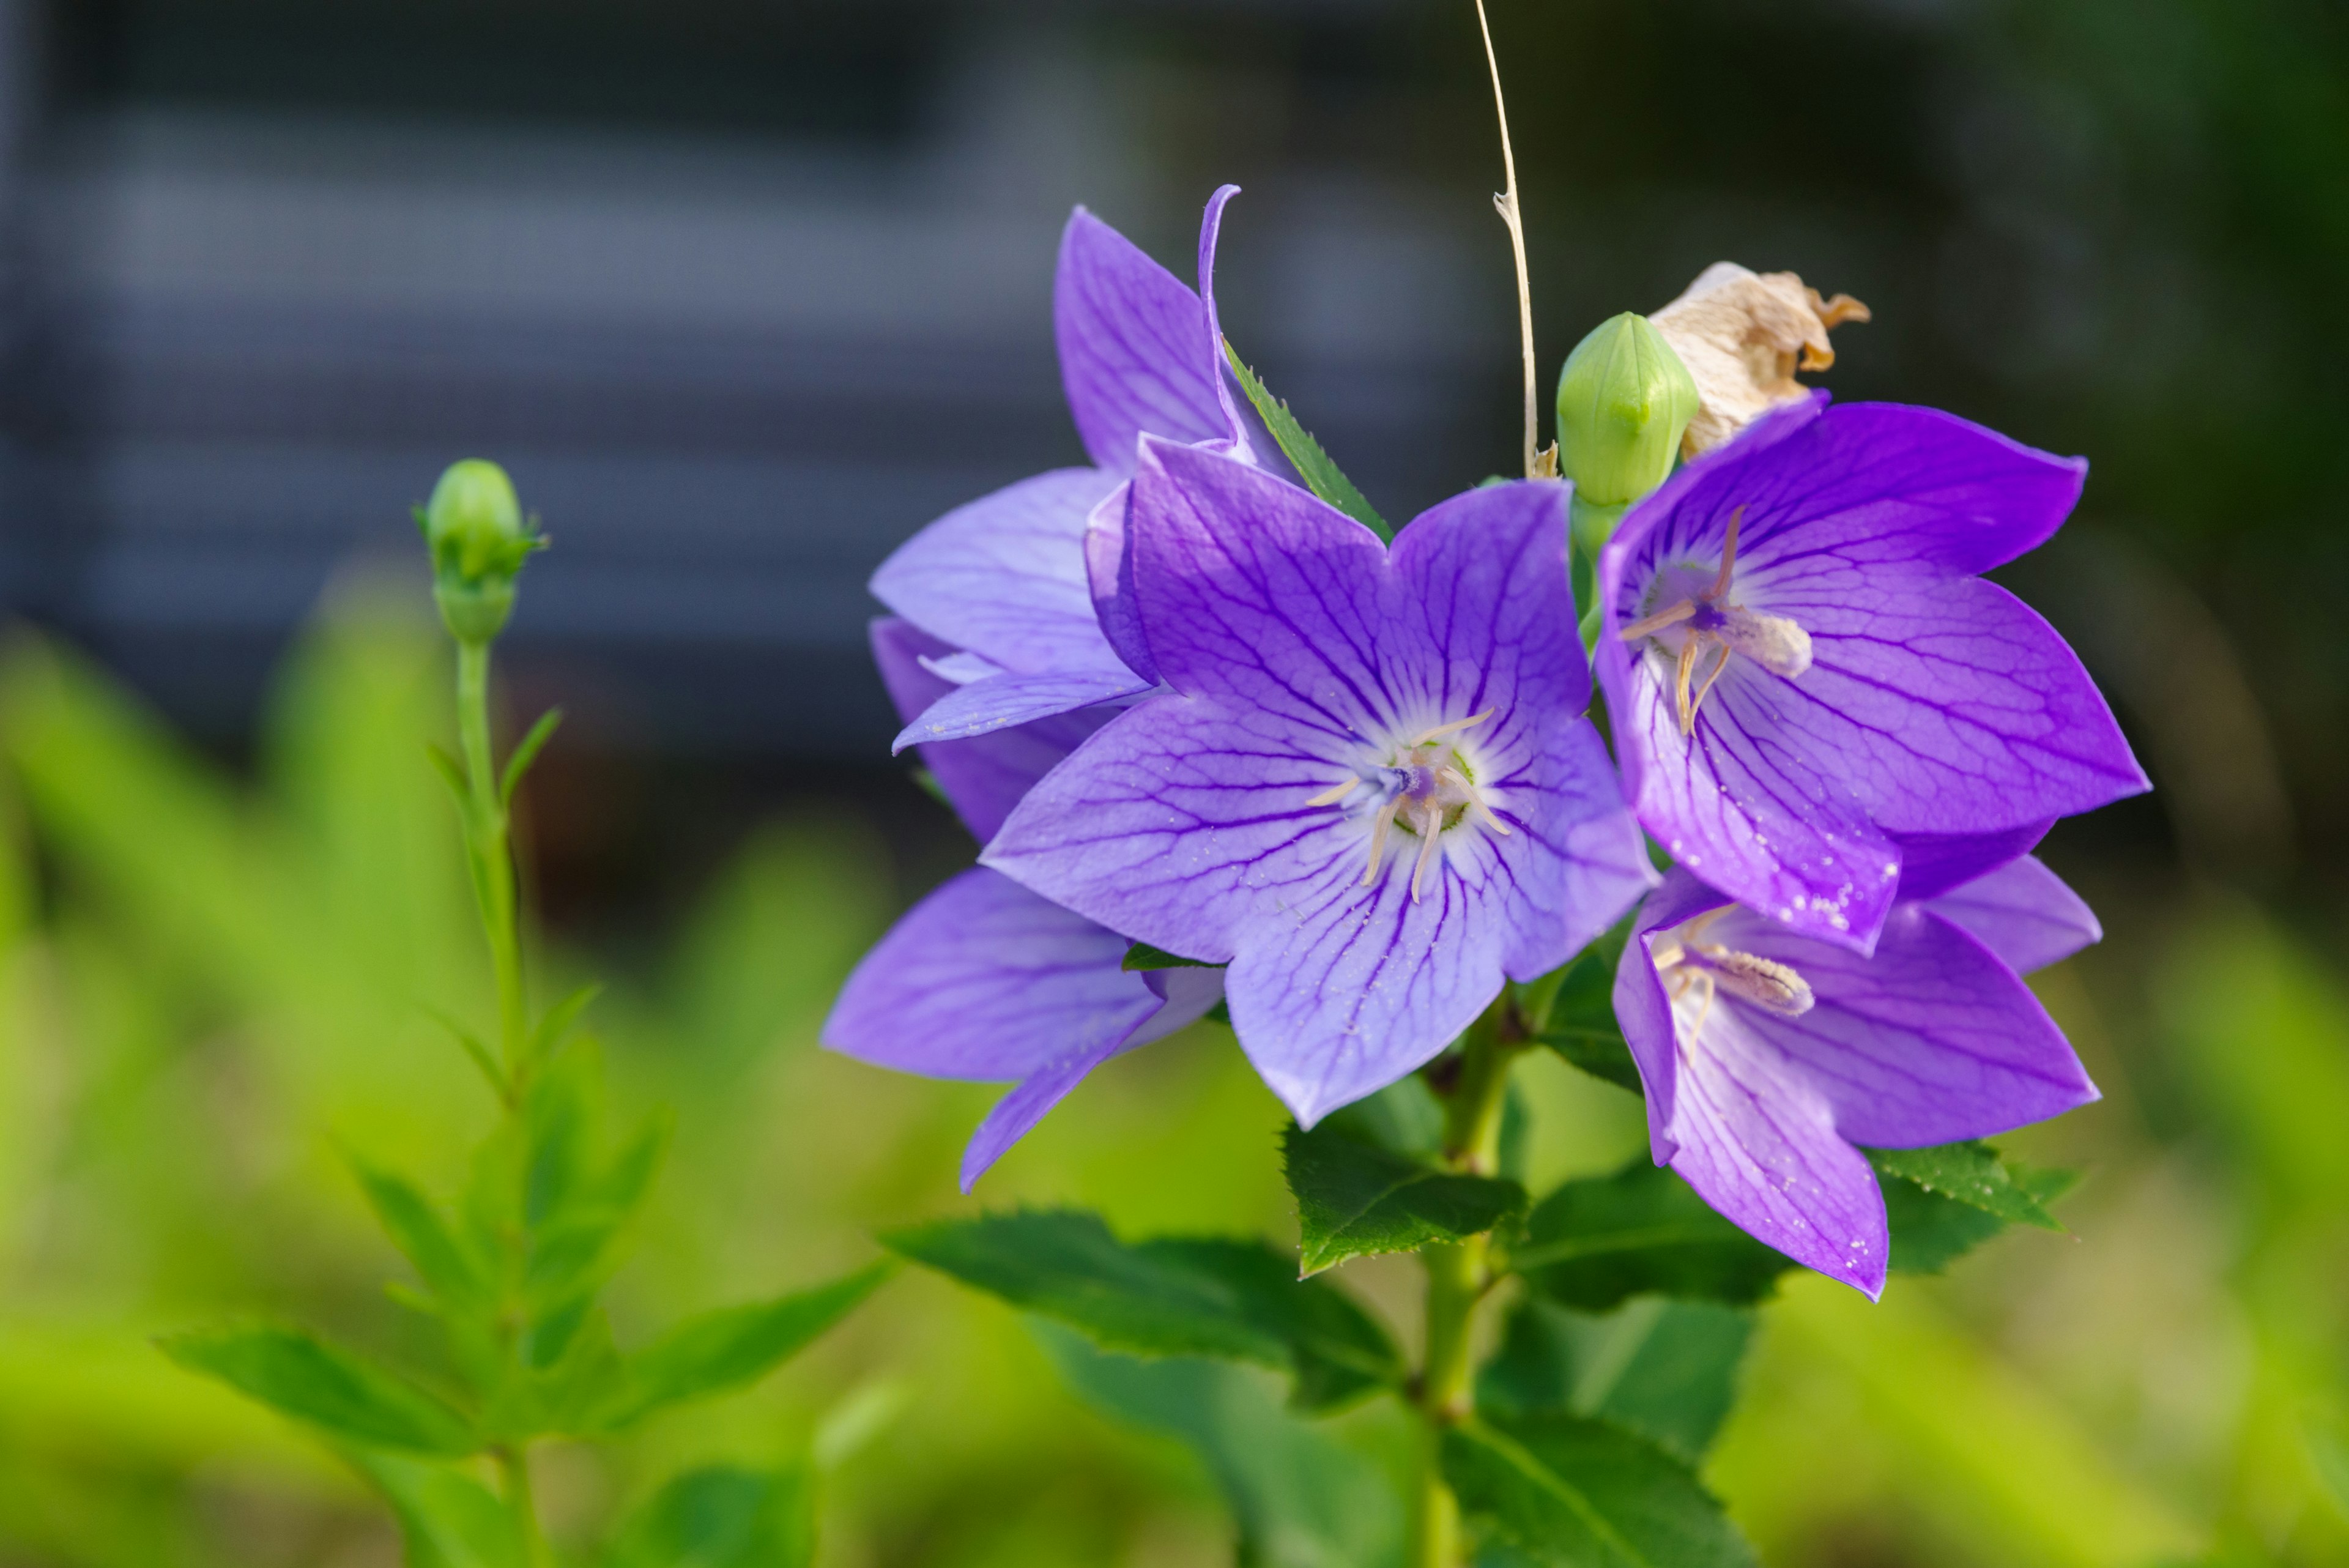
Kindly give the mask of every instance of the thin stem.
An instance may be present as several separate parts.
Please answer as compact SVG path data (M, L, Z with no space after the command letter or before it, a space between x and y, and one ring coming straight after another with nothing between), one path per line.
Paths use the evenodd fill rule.
M1489 1289L1488 1238L1480 1234L1457 1243L1428 1247L1421 1253L1426 1278L1424 1355L1415 1393L1426 1436L1421 1490L1414 1508L1411 1568L1459 1568L1463 1560L1457 1503L1442 1477L1440 1453L1444 1430L1467 1418L1474 1407L1472 1350L1475 1313ZM1451 1088L1445 1116L1443 1164L1453 1171L1490 1176L1497 1168L1500 1127L1511 1064L1520 1046L1506 1015L1481 1021L1464 1037L1460 1071Z
M519 1445L503 1445L493 1450L510 1512L513 1519L527 1568L550 1568L554 1561L550 1547L539 1522L526 1450Z
M500 1012L502 1055L511 1096L519 1096L526 1081L529 1024L523 979L515 877L511 852L507 811L501 797L491 742L488 706L490 644L468 641L459 643L458 708L460 741L470 791L466 832L479 907L491 955Z
M1523 458L1526 478L1537 475L1537 365L1528 265L1504 95L1484 0L1476 0L1477 12L1495 97L1505 168L1505 191L1495 197L1495 206L1509 232L1513 249L1519 299L1523 365L1524 421Z

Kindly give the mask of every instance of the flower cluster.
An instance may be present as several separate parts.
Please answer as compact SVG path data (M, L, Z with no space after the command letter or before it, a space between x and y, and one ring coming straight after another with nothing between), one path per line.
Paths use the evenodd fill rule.
M1794 384L1768 319L1745 335L1771 350L1770 387L1733 389L1741 293L1715 288L1671 340L1728 345L1702 371L1688 461L1625 514L1592 563L1596 663L1615 753L1600 738L1568 566L1569 486L1554 479L1485 484L1423 513L1391 545L1289 478L1226 384L1209 274L1226 186L1206 209L1195 294L1081 210L1062 247L1055 314L1071 410L1095 466L1040 475L941 518L880 568L874 649L905 732L985 851L905 919L856 971L826 1029L833 1047L902 1071L1018 1081L970 1146L965 1188L1097 1064L1224 1006L1251 1064L1305 1125L1430 1063L1516 983L1551 974L1634 909L1614 998L1648 1099L1653 1149L1720 1211L1796 1260L1874 1294L1884 1282L1885 1209L1862 1147L1918 1147L2001 1133L2094 1098L2095 1087L2018 974L2096 939L2094 917L2029 852L2054 820L2147 787L2106 705L2055 632L1980 574L2045 541L2076 501L2085 469L1930 409L1828 402ZM1804 295L1782 275L1745 290L1772 309L1804 306L1810 337L1864 310ZM1660 881L1650 841L1675 864Z

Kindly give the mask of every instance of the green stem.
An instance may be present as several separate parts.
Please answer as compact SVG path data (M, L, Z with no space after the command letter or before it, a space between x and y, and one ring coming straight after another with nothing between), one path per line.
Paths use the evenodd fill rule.
M458 713L461 746L471 796L466 826L478 903L490 950L499 1004L502 1054L511 1096L518 1097L526 1083L529 1023L523 979L515 877L511 852L507 813L501 794L491 743L489 712L490 643L465 641L459 643Z
M512 1515L527 1568L551 1568L554 1556L539 1522L526 1451L520 1445L507 1445L493 1450L510 1511Z
M1459 1568L1464 1560L1457 1503L1442 1477L1440 1451L1444 1431L1470 1417L1474 1402L1472 1348L1475 1313L1489 1288L1488 1237L1479 1235L1454 1244L1431 1246L1421 1253L1426 1277L1424 1355L1417 1385L1417 1406L1426 1428L1422 1484L1414 1510L1410 1568ZM1518 1049L1503 1018L1482 1021L1465 1035L1460 1071L1451 1088L1446 1112L1443 1163L1454 1171L1491 1176L1497 1168L1500 1124L1511 1064Z

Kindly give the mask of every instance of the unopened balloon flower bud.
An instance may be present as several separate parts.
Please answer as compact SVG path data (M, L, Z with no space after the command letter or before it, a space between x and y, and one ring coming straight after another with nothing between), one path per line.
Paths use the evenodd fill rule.
M462 642L486 642L496 638L512 612L515 579L523 562L545 542L522 513L512 483L501 466L484 460L470 459L452 463L440 477L427 505L416 516L430 553L435 575L435 595L450 633Z
M1559 379L1557 400L1560 469L1574 483L1577 498L1589 505L1612 507L1636 501L1661 485L1679 457L1684 431L1701 405L1698 386L1670 344L1646 318L1626 311L1594 328L1568 356Z

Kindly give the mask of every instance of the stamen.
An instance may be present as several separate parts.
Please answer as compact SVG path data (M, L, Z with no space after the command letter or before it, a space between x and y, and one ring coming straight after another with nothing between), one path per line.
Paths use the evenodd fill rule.
M1466 729L1481 723L1492 717L1496 709L1489 708L1481 713L1437 726L1423 732L1411 743L1410 750L1415 750L1444 735Z
M1806 672L1813 660L1809 633L1792 618L1723 603L1733 585L1744 507L1733 508L1724 532L1722 558L1712 585L1619 629L1620 640L1634 643L1706 615L1706 620L1684 632L1677 655L1674 688L1675 714L1682 735L1692 735L1696 716L1707 696L1725 671L1732 654L1744 654L1773 674L1787 680ZM1700 649L1713 649L1718 655L1699 684L1696 680Z
M1620 639L1628 642L1639 640L1693 617L1698 607L1693 599L1682 599L1668 608L1639 620L1625 628L1619 634Z
M1396 803L1381 809L1376 815L1370 848L1369 860L1361 884L1366 887L1374 883L1383 861L1385 847L1401 803Z
M1732 650L1725 645L1717 646L1717 657L1709 674L1681 715L1682 730L1684 735L1692 733L1694 719L1705 698L1727 668ZM1692 637L1690 645L1694 646L1696 639Z
M1423 874L1435 855L1442 825L1443 808L1431 799L1422 804L1418 826L1422 842L1410 883L1411 897L1414 904L1421 901Z
M1684 736L1692 733L1694 709L1691 695L1692 676L1695 657L1702 640L1698 636L1692 635L1684 640L1679 653L1675 691L1676 712L1681 732Z
M1314 796L1304 804L1308 809L1338 805L1361 784L1359 779L1350 777L1320 794Z
M1714 585L1707 597L1710 602L1718 602L1726 593L1732 580L1744 505L1734 508L1726 527L1723 558Z
M1500 836L1511 836L1511 829L1495 815L1468 779L1455 769L1444 768L1438 775L1440 780L1454 784L1466 795L1465 805L1468 809L1477 814L1486 826Z

